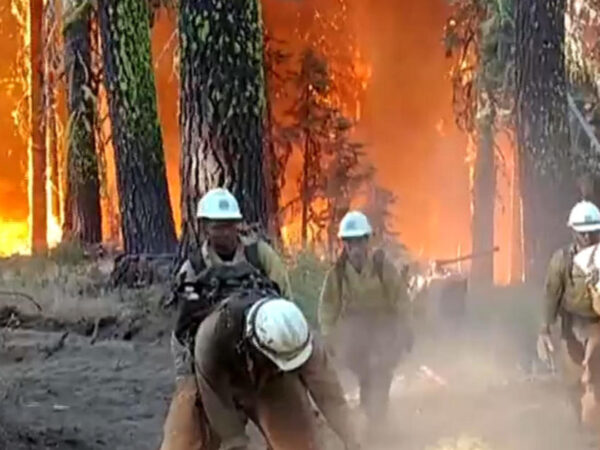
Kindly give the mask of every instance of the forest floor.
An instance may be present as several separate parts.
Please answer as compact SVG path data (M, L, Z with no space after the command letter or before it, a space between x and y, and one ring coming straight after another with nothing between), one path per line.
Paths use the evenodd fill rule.
M109 291L101 287L110 269L108 262L71 265L20 259L1 262L0 267L0 290L17 290L31 294L42 307L41 314L28 301L3 295L0 299L0 450L82 449L155 450L159 448L164 419L173 387L173 373L168 336L173 317L158 306L163 292L159 288ZM535 346L535 293L526 287L494 289L470 294L466 317L459 325L451 325L432 314L420 321L415 348L398 368L392 391L391 411L377 442L371 442L364 448L420 450L576 450L588 448L589 438L580 430L557 377L535 367L533 354ZM351 378L343 374L349 397L355 397Z

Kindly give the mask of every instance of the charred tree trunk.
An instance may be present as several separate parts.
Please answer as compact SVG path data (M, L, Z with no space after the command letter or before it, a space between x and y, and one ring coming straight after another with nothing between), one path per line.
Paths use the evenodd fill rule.
M50 111L47 118L48 146L48 160L50 167L50 173L51 205L51 212L59 218L61 213L60 194L59 160L58 137L56 119L56 111Z
M151 58L148 4L145 0L100 0L99 4L100 24L103 48L105 83L107 92L115 153L121 222L124 248L127 253L166 253L176 250L176 238L172 210L170 205L162 138L158 119L154 76Z
M210 188L221 187L229 189L239 200L246 222L258 222L265 230L267 226L267 207L263 166L263 125L265 105L263 62L263 35L259 0L222 1L218 0L195 1L179 0L179 17L181 84L180 115L182 138L182 156L181 163L182 195L181 202L183 234L181 253L182 257L200 242L200 231L195 217L197 204L202 195Z
M495 112L494 107L487 94L483 91L480 95L478 110L478 146L475 164L474 183L473 187L472 248L473 253L484 253L494 248L494 220L496 177L494 142L494 132ZM471 272L472 280L482 284L492 284L494 279L494 253L472 261L472 268Z
M510 283L522 283L524 276L523 250L522 209L522 199L520 191L520 162L517 148L513 148L513 169L511 191L512 230L511 234L510 261L511 272L510 279Z
M57 106L56 108L57 79L55 66L57 57L56 51L55 38L57 20L55 7L55 3L51 2L46 2L46 9L44 15L44 43L45 48L44 57L44 66L45 71L44 78L45 126L47 150L48 154L47 160L48 166L48 184L50 204L48 206L52 215L58 219L61 216L59 158L59 147L57 123Z
M273 237L278 244L282 244L281 227L281 222L279 216L279 202L280 192L279 181L281 177L281 170L285 170L279 165L275 144L274 120L273 107L269 98L268 79L265 74L265 107L266 115L264 125L264 140L263 147L265 150L264 158L266 203L266 214L268 218L268 224L267 231L269 235ZM266 75L267 72L266 61L263 66L263 70Z
M69 3L70 9L65 12L70 21L64 25L65 59L65 70L67 77L67 83L69 124L67 142L67 186L69 206L65 209L69 216L65 218L64 234L67 236L88 244L100 243L102 238L98 160L96 155L94 129L95 116L92 81L90 23L91 25L92 5L82 6L85 0L75 0Z
M44 4L43 0L30 0L30 35L31 51L30 55L31 61L31 107L30 114L32 138L31 143L31 163L32 167L31 198L31 223L32 249L33 253L44 253L47 249L46 161L46 153L44 123L44 95L43 76L44 72L43 43L43 20Z
M305 138L303 160L303 166L301 190L301 240L302 248L305 249L308 241L308 232L309 210L311 198L309 187L309 182L310 152L311 141L310 136L310 130L305 130Z
M515 9L516 35L516 84L517 140L519 148L521 191L523 200L523 215L525 250L525 272L527 279L541 280L552 252L569 241L569 235L565 224L569 209L577 199L577 194L569 152L570 148L566 91L566 79L563 47L565 36L564 20L565 0L523 0L516 3Z

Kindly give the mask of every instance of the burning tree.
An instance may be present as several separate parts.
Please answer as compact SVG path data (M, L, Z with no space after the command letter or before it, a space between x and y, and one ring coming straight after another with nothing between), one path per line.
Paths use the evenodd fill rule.
M327 243L327 247L331 253L334 247L336 226L350 207L351 201L365 181L372 179L373 169L362 164L362 145L351 141L349 137L353 124L331 101L331 96L335 88L326 61L313 50L309 49L303 55L300 70L294 78L296 98L288 113L294 122L286 129L290 148L298 148L302 156L302 170L298 180L299 195L285 206L293 211L299 206L301 221L301 241L303 248L308 244L309 229L313 240Z
M98 163L94 131L95 127L95 90L92 77L91 22L94 11L91 3L86 0L74 0L66 3L65 20L63 27L65 47L65 72L67 79L68 111L69 115L67 145L67 194L65 200L65 216L63 228L66 235L86 243L99 243L102 237Z
M457 126L470 135L470 145L476 145L476 151L469 155L472 160L471 186L472 192L472 247L474 253L485 253L494 247L494 214L496 194L496 181L499 156L496 151L495 136L500 128L512 129L512 114L514 94L514 29L512 19L512 1L464 0L455 3L455 12L446 27L445 33L448 56L454 57L455 63L453 71L453 97ZM479 282L492 283L494 274L493 253L489 256L472 262L472 277Z
M263 62L263 27L258 0L249 0L233 2L179 0L180 69L180 116L182 143L181 169L182 183L182 242L180 252L182 256L200 243L200 232L195 216L198 201L209 188L226 187L239 199L246 221L259 223L264 230L268 224L263 149L263 124L265 116L265 100Z
M384 240L395 237L397 234L392 228L391 222L394 217L390 211L397 201L397 199L393 192L374 184L369 191L367 198L367 203L365 208L365 212L369 219L375 235Z
M30 30L31 86L31 97L30 108L32 170L31 195L31 220L32 252L37 253L44 253L47 249L47 215L46 192L46 154L44 116L44 52L43 31L44 0L31 0L29 4Z
M172 252L177 245L172 211L169 199L161 132L158 119L153 68L151 60L148 5L143 0L100 0L99 4L100 26L103 46L104 68L104 80L108 96L117 171L121 223L125 252L130 253L157 253Z

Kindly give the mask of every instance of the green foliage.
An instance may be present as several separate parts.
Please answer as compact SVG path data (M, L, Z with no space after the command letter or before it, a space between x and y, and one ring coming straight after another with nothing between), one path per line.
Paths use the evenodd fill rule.
M122 0L107 8L110 23L109 27L112 45L105 45L105 50L111 51L116 65L114 78L107 77L107 86L110 93L119 99L119 106L113 109L121 122L126 123L129 129L125 134L144 139L147 156L146 161L161 169L165 166L161 132L158 120L154 72L151 57L149 22L147 4L138 0Z
M490 106L497 111L500 126L512 126L515 80L515 26L513 18L513 0L449 0L453 8L453 15L448 21L445 28L445 41L447 56L455 60L452 73L453 89L453 100L456 120L459 127L468 132L474 132L476 125L478 103L481 99L481 93L486 92L485 102L491 102Z
M304 313L311 325L316 328L318 326L317 317L317 312L320 293L326 273L328 269L328 264L319 258L315 253L308 251L303 251L296 255L292 263L289 273L294 299Z

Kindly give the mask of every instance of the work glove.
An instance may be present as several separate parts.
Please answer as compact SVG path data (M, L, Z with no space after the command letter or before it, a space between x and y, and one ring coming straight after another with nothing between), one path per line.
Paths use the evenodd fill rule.
M549 332L542 331L538 336L537 341L537 353L540 360L549 365L553 364L554 345L553 344Z

